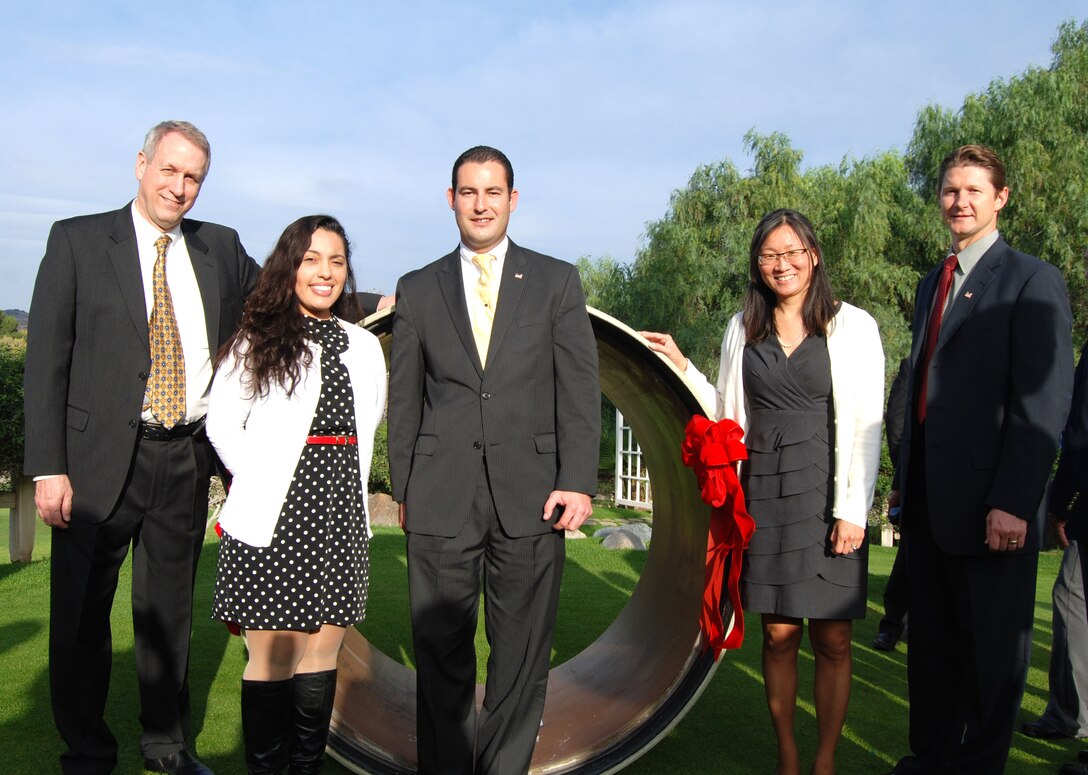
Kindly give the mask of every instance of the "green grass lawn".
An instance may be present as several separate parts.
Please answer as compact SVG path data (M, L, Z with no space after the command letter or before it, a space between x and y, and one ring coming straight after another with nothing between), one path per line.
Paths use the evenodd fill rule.
M48 561L47 531L42 529L36 542L35 561L27 565L0 564L0 748L4 753L3 773L56 773L61 744L50 719L47 671ZM668 736L625 771L637 775L771 772L776 750L760 680L758 616L748 616L745 647L725 654L717 671L698 703ZM853 698L839 755L840 773L884 773L907 748L907 714L904 649L888 655L868 648L882 611L881 596L895 551L873 546L870 557L869 617L855 626ZM220 775L244 772L238 704L239 679L244 665L242 644L209 618L217 543L210 537L201 562L197 584L191 672L194 732L198 754ZM593 540L568 542L568 561L557 629L554 662L561 662L577 654L611 623L633 588L646 555L636 552L608 552ZM379 529L372 545L371 598L367 621L360 627L370 640L393 658L411 665L403 536L396 529ZM129 598L130 578L127 564L123 572L113 616L115 658L107 718L121 745L118 774L142 774ZM1036 719L1045 705L1051 624L1050 591L1061 555L1050 552L1041 557L1037 595L1035 648L1021 719ZM1052 772L1084 745L1073 741L1037 741L1016 734L1008 771L1012 775ZM806 647L801 656L802 684L797 726L802 755L810 760L815 747L815 723L811 698L812 655ZM346 773L338 763L327 759L326 773ZM6 562L7 530L1 530L3 558Z

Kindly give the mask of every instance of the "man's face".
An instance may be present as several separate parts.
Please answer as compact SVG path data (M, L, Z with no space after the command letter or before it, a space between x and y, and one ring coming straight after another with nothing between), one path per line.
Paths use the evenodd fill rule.
M446 192L450 207L454 211L462 242L468 248L477 253L487 252L501 241L506 234L510 215L517 208L518 192L509 188L504 167L498 162L489 161L482 163L465 162L458 170L456 188L451 188Z
M138 154L135 172L139 185L136 203L138 211L150 222L164 232L175 227L195 203L207 168L207 158L199 148L179 133L171 132L161 138L153 158L148 159L142 150Z
M940 200L942 216L951 233L954 247L958 252L996 229L998 213L1006 204L1008 197L1007 187L999 191L994 187L988 169L976 166L949 167L941 183Z

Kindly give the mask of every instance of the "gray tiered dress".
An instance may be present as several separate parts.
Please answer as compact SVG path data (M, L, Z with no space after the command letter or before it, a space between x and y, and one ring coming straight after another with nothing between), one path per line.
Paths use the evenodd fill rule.
M748 509L757 526L745 556L742 578L743 603L747 610L796 618L833 619L864 619L866 608L867 544L849 555L836 556L831 553L834 427L830 362L825 337L810 334L789 358L774 338L744 348L743 378L749 411L749 427L746 438L749 456L743 483Z
M316 631L322 624L350 626L364 619L367 598L369 565L368 542L357 445L315 445L304 446L269 547L254 547L222 534L213 604L213 618L238 624L245 629ZM309 434L314 435L355 435L353 394L348 372L338 357L348 346L347 336L336 321L307 318L308 334L321 345L321 393Z

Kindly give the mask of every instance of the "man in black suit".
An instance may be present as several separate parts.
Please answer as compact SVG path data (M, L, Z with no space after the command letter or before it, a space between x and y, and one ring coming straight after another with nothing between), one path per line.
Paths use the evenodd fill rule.
M195 203L211 159L207 138L189 122L169 121L155 126L136 160L137 198L117 211L59 221L52 228L36 282L30 314L25 372L25 473L36 478L36 504L44 522L51 526L50 683L55 722L69 749L60 757L64 773L107 773L117 764L117 742L103 719L112 655L109 618L119 571L131 543L133 554L132 606L143 731L141 748L148 770L191 775L210 772L184 748L189 731L188 661L193 584L205 528L209 481L216 457L202 430L214 353L238 325L244 298L255 285L258 268L232 229L183 218Z
M577 270L571 265L517 246L506 235L509 216L518 203L510 161L496 149L480 146L463 153L455 163L448 200L460 230L460 247L437 261L402 278L398 285L391 360L389 423L390 474L407 536L410 596L417 674L418 764L420 773L527 773L542 714L564 555L564 529L575 529L591 514L598 460L600 404L597 351ZM484 587L486 629L491 648L483 708L477 724L474 702L476 663L474 644L481 579Z
M1050 494L1050 512L1054 519L1065 525L1065 533L1068 538L1077 542L1082 572L1081 577L1085 599L1088 600L1088 573L1083 573L1084 563L1088 561L1088 357L1088 343L1082 350L1075 372L1074 391L1069 416L1063 432L1061 456ZM1080 751L1077 763L1064 764L1059 771L1060 775L1088 775L1088 751ZM1070 648L1084 650L1088 645L1084 643L1070 643ZM1086 277L1088 275L1088 251L1084 255Z
M1062 275L1054 266L1010 248L997 233L998 214L1009 198L1003 165L993 152L983 146L964 146L946 156L940 169L939 204L952 241L947 259L921 281L916 295L906 429L897 472L905 528L911 544L909 560L911 636L908 652L911 755L899 760L896 773L1000 773L1004 768L1024 687L1030 654L1038 554L1045 523L1041 515L1043 495L1069 405L1072 387L1071 313Z

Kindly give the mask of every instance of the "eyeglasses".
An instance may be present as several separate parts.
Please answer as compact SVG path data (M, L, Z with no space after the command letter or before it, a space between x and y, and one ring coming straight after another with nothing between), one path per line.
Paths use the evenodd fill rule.
M776 264L779 260L783 258L792 263L795 259L808 252L808 248L800 248L778 253L767 253L757 255L757 262L759 266L764 266L768 264Z

